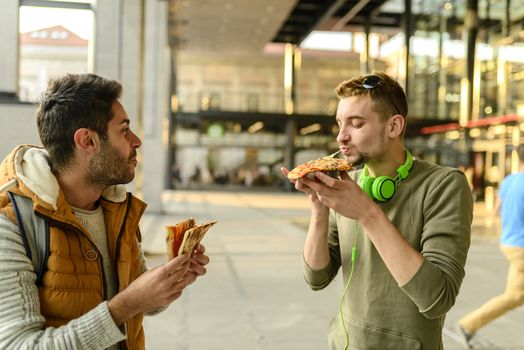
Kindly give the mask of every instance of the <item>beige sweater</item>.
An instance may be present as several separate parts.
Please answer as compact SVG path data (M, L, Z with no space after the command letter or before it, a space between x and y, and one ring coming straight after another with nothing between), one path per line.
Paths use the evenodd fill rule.
M103 265L104 274L107 291L107 299L110 300L117 292L117 278L110 255L107 240L107 233L105 223L103 210L101 206L99 206L94 210L88 210L72 207L76 217L90 234L97 248L101 254ZM120 348L119 344L115 344L107 350L119 350ZM124 331L124 326L120 328Z

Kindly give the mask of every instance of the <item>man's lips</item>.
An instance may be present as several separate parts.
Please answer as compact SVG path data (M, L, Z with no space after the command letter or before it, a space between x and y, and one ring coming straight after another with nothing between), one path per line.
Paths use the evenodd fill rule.
M341 146L340 149L343 154L346 155L350 152L350 148L345 146Z
M137 156L137 152L135 151L130 155L129 160L129 161L133 162L137 162L136 158Z

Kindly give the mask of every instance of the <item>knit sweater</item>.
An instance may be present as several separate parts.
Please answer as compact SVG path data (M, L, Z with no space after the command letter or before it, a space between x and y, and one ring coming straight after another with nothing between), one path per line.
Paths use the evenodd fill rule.
M110 300L117 292L117 284L118 284L115 272L110 255L107 240L107 234L102 207L100 206L93 210L88 210L71 206L77 218L90 234L102 257L105 282L106 287L107 285L107 299ZM120 346L116 343L107 350L119 350Z
M107 300L111 299L117 292L117 280L109 251L107 240L107 234L102 207L98 206L95 210L87 210L75 207L72 208L76 217L79 221L86 229L90 234L96 246L102 257L105 282L107 289Z

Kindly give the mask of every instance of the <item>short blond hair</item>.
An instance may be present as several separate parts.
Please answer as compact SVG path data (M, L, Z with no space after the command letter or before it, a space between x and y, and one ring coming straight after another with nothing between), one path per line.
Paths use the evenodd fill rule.
M378 71L373 71L371 74L361 75L348 80L344 81L337 86L335 90L336 95L340 99L353 96L370 96L373 103L372 106L375 112L379 113L383 121L387 120L391 116L400 113L405 118L407 118L408 112L408 108L407 99L403 89L398 82L385 73ZM372 88L365 88L363 84L365 79L372 75L380 76L380 81L376 87Z

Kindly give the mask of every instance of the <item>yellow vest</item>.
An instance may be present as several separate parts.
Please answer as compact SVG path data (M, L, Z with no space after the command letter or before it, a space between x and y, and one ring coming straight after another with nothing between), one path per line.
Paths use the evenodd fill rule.
M45 327L58 327L78 318L97 306L106 299L101 256L91 238L76 218L70 206L66 203L62 192L60 191L55 211L31 193L35 210L47 218L50 226L50 249L47 267L42 279L42 284L38 286L42 315L46 318ZM146 205L128 192L125 202L117 203L102 199L100 203L103 208L106 226L109 252L118 277L118 291L122 291L142 273L140 246L141 236L138 224ZM146 348L142 323L143 315L139 314L126 321L127 338L121 348L133 350ZM0 196L0 211L16 223L16 218L11 204L8 199L7 194L3 192ZM23 183L10 190L18 194L28 193Z

